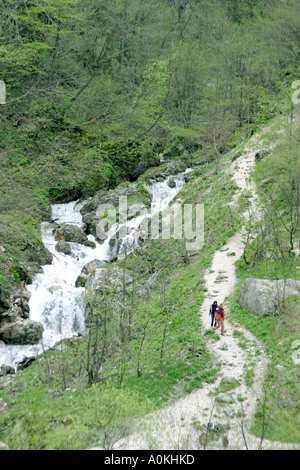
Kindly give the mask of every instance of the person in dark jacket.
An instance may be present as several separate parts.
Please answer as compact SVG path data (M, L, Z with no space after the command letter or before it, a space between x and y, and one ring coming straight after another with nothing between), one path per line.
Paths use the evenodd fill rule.
M211 327L216 326L217 324L216 315L216 311L218 308L218 306L217 301L214 301L210 308L209 314L211 315Z

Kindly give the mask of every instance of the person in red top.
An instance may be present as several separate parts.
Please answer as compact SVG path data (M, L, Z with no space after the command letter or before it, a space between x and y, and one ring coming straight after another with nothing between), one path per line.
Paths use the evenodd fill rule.
M224 335L224 322L225 318L224 309L222 304L220 304L220 305L216 312L217 316L217 319L218 325L213 328L215 330L221 327L221 335Z

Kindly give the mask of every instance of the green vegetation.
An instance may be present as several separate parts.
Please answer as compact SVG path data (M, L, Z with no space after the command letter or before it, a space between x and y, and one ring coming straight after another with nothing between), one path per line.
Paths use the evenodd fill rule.
M246 245L244 258L237 262L238 285L232 299L231 316L253 333L262 344L270 360L264 383L265 397L259 407L253 431L260 437L263 424L265 428L264 434L266 438L284 442L299 442L299 401L300 385L299 364L293 360L294 353L293 344L300 340L300 304L298 296L285 298L274 316L262 317L242 310L238 303L238 297L243 281L248 277L273 280L280 279L299 279L299 256L292 251L299 243L299 189L299 177L300 173L299 160L299 127L297 121L282 134L277 131L285 128L282 119L274 121L274 132L272 141L277 140L277 145L274 151L261 160L257 161L253 175L257 185L261 203L260 207L264 215L260 222L253 220L249 227L251 235L256 234L251 242ZM250 367L247 373L247 380L251 378L252 371Z
M293 82L299 79L299 0L187 1L154 0L150 2L135 0L7 0L0 5L0 79L6 83L6 104L0 104L0 276L1 291L8 294L23 281L32 282L22 268L24 262L32 274L52 260L41 241L40 222L50 218L50 204L93 196L99 189L108 190L120 184L137 182L146 203L149 197L142 184L172 161L195 169L192 178L179 194L183 204L205 203L205 241L202 249L187 254L184 240L148 240L133 254L117 265L135 277L134 289L101 301L96 297L87 334L78 340L71 340L46 353L26 370L17 372L14 383L0 392L8 407L0 416L0 438L12 449L82 449L98 444L106 448L128 433L135 419L214 380L217 372L206 346L206 339L220 340L213 331L202 332L198 314L204 295L203 276L215 252L241 227L248 194L241 196L236 210L227 205L238 188L225 171L240 153L246 140L268 123L271 129L261 143L269 152L257 161L253 177L258 186L261 206L265 216L262 222L250 220L243 258L237 264L238 285L232 299L231 317L250 330L263 345L270 361L264 385L265 398L257 411L253 432L260 436L263 423L268 422L265 438L299 443L299 367L292 360L292 344L299 339L299 298L288 299L274 317L259 317L241 310L237 298L245 277L276 279L291 277L299 279L295 250L299 245L299 135L296 124L285 126L283 115L293 119L297 110L291 99ZM287 137L273 153L269 148L283 129ZM247 385L252 385L254 366L250 361L245 374ZM239 337L240 346L247 350L247 339ZM221 383L222 392L234 385ZM164 154L165 163L161 165L159 154Z

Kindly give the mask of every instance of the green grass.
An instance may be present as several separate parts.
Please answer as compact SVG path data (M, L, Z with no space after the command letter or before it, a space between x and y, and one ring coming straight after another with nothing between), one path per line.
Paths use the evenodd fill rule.
M201 199L201 192L206 190L211 184L223 187L224 191L212 191L203 202L208 206L205 227L205 245L197 254L186 261L184 240L158 240L147 243L124 261L117 264L135 274L138 286L142 287L153 274L163 268L162 275L151 289L148 298L140 298L133 311L131 340L123 346L111 344L113 353L106 358L100 378L102 382L95 384L99 389L99 396L105 396L106 387L112 387L116 394L127 396L127 401L145 404L134 408L136 416L141 416L193 391L215 380L218 368L211 360L199 319L199 310L204 298L203 273L209 266L214 252L241 225L237 214L232 213L228 219L226 201L236 191L226 173L217 178L211 172L213 165L206 169L207 178L197 177L181 191L180 197L185 201L196 201ZM66 349L47 352L27 370L19 371L12 386L0 391L0 395L9 405L8 410L0 416L0 440L6 442L13 449L57 449L82 448L99 443L107 445L103 430L89 408L92 394L86 370L88 337L84 337L78 342L70 342ZM132 417L130 411L122 409L123 415L114 422L111 439L118 428L126 422L126 433ZM140 353L139 374L137 370L137 356L141 343L143 324L148 313L149 323L145 340ZM111 334L118 336L118 309L109 323ZM129 294L125 304L129 306L133 298ZM216 233L215 226L216 218L220 228Z
M210 330L203 332L199 320L199 311L205 295L203 276L211 261L213 255L242 224L241 215L245 207L242 200L236 211L230 210L226 204L236 191L236 187L223 169L217 177L214 173L214 164L210 163L182 190L179 197L186 203L205 203L205 240L203 248L186 259L185 240L159 240L147 242L119 265L135 275L138 289L144 287L156 272L161 274L146 296L127 295L123 304L132 309L132 327L130 341L119 343L120 309L109 309L113 314L108 325L110 329L110 351L103 364L98 383L88 386L87 365L88 336L83 337L80 341L70 341L65 348L48 352L29 368L16 374L16 379L11 386L0 390L0 395L8 404L8 408L0 417L0 441L6 442L12 449L83 449L99 443L108 448L120 434L125 435L130 432L133 418L142 416L215 380L219 366L213 363L206 345L207 340L219 341L219 336ZM299 371L292 359L292 343L299 338L299 299L291 299L284 314L272 317L261 317L242 311L238 303L238 296L243 281L247 277L276 279L287 275L297 278L297 260L292 254L283 260L259 258L247 265L243 259L237 263L238 284L231 298L231 318L247 328L262 342L266 353L271 359L264 386L267 398L265 411L258 407L252 432L261 435L262 422L267 416L268 424L266 438L299 443L299 424L297 411L299 406ZM255 366L250 357L245 373L246 385L252 386ZM248 343L243 334L235 330L233 335L239 339L240 346L247 350ZM257 249L256 242L247 247L247 260L253 259ZM34 199L41 205L45 204L44 193L37 191ZM32 235L38 227L29 217L28 233ZM222 382L220 390L229 391L238 385ZM143 329L147 317L149 321L141 349ZM0 261L5 265L8 256L5 252ZM115 419L110 414L111 408L115 411ZM139 370L137 370L139 352Z

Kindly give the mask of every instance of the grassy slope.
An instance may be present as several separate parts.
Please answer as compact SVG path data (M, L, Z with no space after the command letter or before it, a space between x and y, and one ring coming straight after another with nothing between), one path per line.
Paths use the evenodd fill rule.
M169 307L167 320L162 308L162 296L156 284L150 293L150 300L141 300L134 317L135 335L126 349L106 361L104 375L118 396L118 407L123 407L122 394L128 392L136 404L132 413L141 413L160 406L167 401L188 393L206 381L214 380L216 370L210 359L201 331L198 314L204 296L203 277L204 270L208 267L213 254L239 226L238 214L228 213L227 201L234 192L234 185L224 171L216 178L213 163L200 168L197 175L182 191L180 196L184 202L204 202L206 207L205 222L205 245L187 264L183 255L185 251L183 240L163 240L154 241L126 261L126 268L135 274L139 281L150 279L149 259L154 260L150 264L157 272L162 266L165 278L164 300ZM86 387L87 379L85 372L87 353L87 337L66 351L45 354L45 359L39 361L27 370L18 372L13 388L4 390L0 393L9 404L9 411L1 416L2 439L12 448L81 448L98 441L102 429L93 418L89 420L83 409L88 413L88 403L91 398L91 389ZM137 375L137 355L141 342L141 331L144 316L147 312L151 313L147 334L140 359L141 375ZM68 425L70 435L77 435L66 443L64 437L66 426L63 421L67 415L72 417ZM99 397L105 393L105 388L95 386ZM34 428L40 428L39 438L33 438ZM66 399L72 389L72 400ZM211 188L204 199L203 193ZM117 388L122 378L122 388ZM132 414L127 405L127 415ZM165 325L165 340L162 348ZM81 435L76 433L81 428ZM134 400L135 395L140 400Z
M190 203L205 202L205 243L202 249L186 263L183 241L153 241L145 246L126 261L126 269L134 273L140 282L145 282L151 278L152 273L164 268L164 293L160 289L162 277L150 292L148 299L138 297L133 310L134 333L126 348L115 349L117 353L106 359L101 378L106 378L106 386L102 383L87 387L87 337L69 343L69 347L50 352L26 370L18 372L12 386L1 390L1 396L8 404L8 410L0 416L1 439L13 449L76 449L85 448L99 442L108 448L121 435L127 432L132 419L200 387L206 381L213 381L216 373L215 365L211 363L199 322L198 312L204 297L203 272L210 264L213 255L240 226L239 214L244 211L244 200L234 214L226 205L234 193L236 187L224 171L232 156L230 152L223 161L223 168L216 178L213 163L195 169L195 177L179 194L183 202ZM268 318L260 318L242 311L237 302L239 289L245 277L280 277L284 267L278 261L262 260L250 268L241 261L237 265L239 282L233 297L232 316L248 328L263 341L272 360L266 382L268 419L269 424L267 438L299 442L298 421L299 372L292 360L290 347L293 340L299 337L299 329L295 327L296 310L300 305L294 300L291 315ZM137 374L137 357L141 342L143 328L147 313L151 314L140 358L140 374ZM258 409L254 432L260 435L262 411ZM296 276L296 266L295 257L291 257L289 276ZM256 178L261 179L265 176L257 167ZM116 325L111 322L112 332L117 332ZM127 301L129 306L132 299L129 294Z

